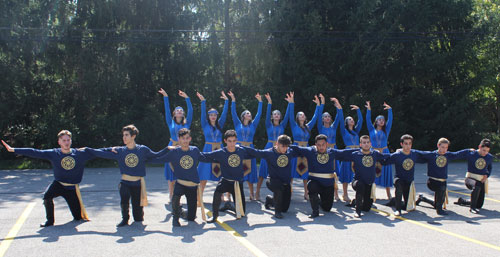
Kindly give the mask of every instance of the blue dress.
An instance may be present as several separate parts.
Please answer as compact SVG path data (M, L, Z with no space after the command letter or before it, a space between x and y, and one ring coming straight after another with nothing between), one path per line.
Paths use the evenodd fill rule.
M392 108L388 110L388 118L386 123L386 127L385 131L381 130L376 130L373 125L371 119L371 110L367 110L366 119L367 126L371 140L373 149L377 149L382 153L390 153L389 149L387 148L387 144L388 138L392 125L393 117ZM393 182L392 165L383 165L381 175L375 179L375 183L380 186L385 187L393 187Z
M358 108L357 111L358 121L353 131L348 131L344 126L340 126L341 134L345 145L347 149L359 148L359 134L362 127L363 119L361 112ZM352 182L353 178L352 162L344 161L341 164L340 169L339 180L343 183L348 183ZM344 120L342 111L341 113L341 120Z
M174 120L171 114L168 97L164 97L165 115L167 125L169 129L171 140L170 138L169 146L178 144L178 140L177 136L180 129L185 128L189 129L192 121L193 110L192 105L189 98L185 98L188 110L185 124L177 124ZM176 179L172 171L172 168L169 163L165 163L165 169L164 171L166 180L171 181L175 181Z
M274 126L271 120L271 113L272 105L268 103L266 114L265 124L268 138L268 141L265 146L264 149L272 148L274 143L280 135L284 134L284 132L288 122L289 108L288 104L285 115L282 120L280 124L276 126ZM266 160L262 157L260 164L259 173L259 177L266 178L268 177L268 166Z
M336 116L334 122L329 126L331 127L324 127L323 125L322 116L324 105L320 106L319 114L322 117L317 119L317 123L318 129L319 134L323 134L327 136L327 139L328 147L332 147L332 145L334 149L337 149L336 140L336 136L337 128L342 120L340 116L341 116L342 111L341 109L337 109L337 111ZM334 172L338 174L339 174L340 165L340 161L335 161L334 166Z
M295 120L294 103L289 103L289 120L292 132L294 142L293 145L308 146L308 142L310 137L310 131L314 126L317 120L319 114L320 106L316 106L314 114L310 122L309 121L306 125L309 130L300 127ZM302 168L302 161L298 163L298 158L293 158L291 161L291 168L292 178L308 179L308 171L307 166ZM306 142L300 144L297 142ZM305 159L305 157L298 157L303 158Z
M232 117L236 133L237 133L237 139L239 144L254 148L253 141L254 136L259 122L261 117L262 109L262 102L259 102L258 106L258 110L253 121L248 125L244 126L238 117L239 117L236 112L236 102L232 101L231 108ZM256 183L258 180L256 165L256 159L255 158L243 161L244 175L244 181L247 181L251 183Z
M216 150L213 146L218 147L217 149L222 148L222 142L223 132L212 126L207 120L206 101L201 101L201 124L205 138L205 144L202 152L210 152ZM210 163L200 162L198 166L198 173L200 180L207 180L218 181L220 178L220 164L216 163ZM220 116L218 122L220 128L223 128L227 117L228 109L228 100L225 100L222 114Z

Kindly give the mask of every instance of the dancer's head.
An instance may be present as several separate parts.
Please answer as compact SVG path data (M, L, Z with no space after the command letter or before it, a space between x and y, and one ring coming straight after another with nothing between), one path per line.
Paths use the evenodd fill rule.
M273 125L278 125L281 121L282 116L280 111L279 110L275 110L272 112L271 121Z
M328 112L324 112L322 115L322 121L324 125L329 126L330 126L332 122L332 118L330 114Z
M61 148L62 149L66 151L70 149L71 148L72 140L72 134L70 131L66 130L61 130L58 134L58 143Z
M486 139L481 140L481 141L478 147L479 154L482 156L484 156L488 154L490 150L491 146L491 142L490 140L485 138Z
M186 128L183 128L178 131L178 138L180 146L184 149L188 148L192 138L191 139L190 130Z
M252 115L250 111L248 110L246 110L242 112L240 116L240 119L243 125L249 125L252 121Z
M370 150L372 145L371 146L371 141L369 136L368 135L364 135L360 137L360 148L365 152Z
M276 143L275 144L275 148L279 153L284 154L285 154L288 148L291 143L291 139L289 136L285 135L280 135L277 139Z
M128 125L122 128L122 135L123 143L126 145L135 142L136 137L139 133L139 130L132 124L130 125Z
M184 109L182 107L178 106L174 109L173 114L174 121L178 124L182 124L182 125L186 123Z
M327 149L328 145L327 140L327 136L323 134L320 134L315 137L315 144L316 148L319 153L325 153Z
M450 143L450 141L446 138L440 138L438 141L437 145L438 149L438 153L441 154L445 154L448 150Z
M403 152L407 153L411 151L413 141L413 137L411 135L407 134L401 136L400 140L400 144L403 150Z

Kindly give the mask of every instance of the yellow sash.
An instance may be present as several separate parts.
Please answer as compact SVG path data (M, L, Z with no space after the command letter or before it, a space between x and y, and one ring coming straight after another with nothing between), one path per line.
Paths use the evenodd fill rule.
M246 171L244 171L244 176L248 175L251 171L252 165L252 160L250 159L244 159L243 162L244 170L247 168ZM253 142L240 141L236 141L241 145L249 147L252 143Z
M216 162L213 162L211 166L211 170L212 174L218 178L220 177L221 173L221 171L220 164ZM220 149L221 149L221 143L213 142L207 142L205 143L211 145L213 151Z
M334 173L315 173L311 172L310 171L309 176L320 178L330 179L334 179L336 176L336 174Z
M81 218L87 221L89 221L90 220L87 213L84 205L82 200L81 193L79 188L79 184L71 184L58 181L61 185L66 186L75 186L75 189L77 197L78 198L81 209Z
M236 215L238 219L245 215L242 202L243 201L240 190L240 186L239 181L235 180L232 180L224 178L225 179L231 182L234 182L235 200L235 205Z
M445 197L445 202L443 204L443 209L446 209L446 205L448 204L448 191L446 188ZM431 179L442 182L446 182L447 180L442 178L428 177Z
M126 174L122 174L122 180L134 182L140 180L141 185L140 206L147 206L148 204L147 194L146 185L144 177L138 176L131 176Z
M471 178L478 181L482 181L484 175L477 174L469 172L467 172L466 175L467 178ZM488 177L484 183L485 187L485 194L488 194L489 183L488 182Z
M205 209L203 201L203 197L200 186L199 188L198 186L199 184L194 182L185 180L177 179L177 183L178 183L184 186L191 187L197 186L197 192L200 206L201 210L202 219L205 221L206 221L206 216Z
M172 142L172 146L177 146L179 145L178 141L174 141L171 137L170 140ZM171 169L172 173L174 169L172 164L170 162L169 165Z
M334 184L334 190L338 190L338 187L339 181L338 177L336 173L334 173L334 181L335 179Z
M373 203L377 202L376 201L376 184L374 183L372 183L371 190L370 198L373 200Z
M302 176L308 169L308 165L307 158L305 157L297 157L297 161L296 168L297 173ZM308 142L306 141L296 141L294 142L298 144L298 146L305 147L307 146ZM302 167L302 168L299 167L303 166Z
M408 200L406 208L407 212L412 211L416 209L416 190L414 181L412 181L409 191Z

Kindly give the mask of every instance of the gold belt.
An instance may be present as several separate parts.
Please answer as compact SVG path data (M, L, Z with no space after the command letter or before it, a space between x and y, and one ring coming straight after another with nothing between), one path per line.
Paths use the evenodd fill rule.
M122 180L127 181L135 182L140 180L141 185L140 206L147 206L148 204L147 196L146 185L144 177L138 176L131 176L126 174L122 174Z
M442 178L428 177L431 179L442 182L446 182L447 180Z
M176 181L180 184L184 186L191 187L198 186L199 184L194 182L185 180L177 179Z
M477 174L469 172L467 172L466 175L467 178L471 178L476 180L478 181L482 181L482 180L484 176L484 175ZM488 194L488 186L489 188L488 178L487 178L484 183L485 187L485 193Z
M90 220L87 213L84 205L82 200L81 193L79 188L79 184L72 184L58 181L61 185L66 186L75 186L75 189L77 197L78 198L81 209L81 215L82 219L89 221Z
M205 206L204 208L203 197L202 192L200 187L197 187L198 200L199 200L201 210L202 218L205 222L206 221ZM176 182L184 186L191 187L198 186L199 184L194 182L185 180L177 179Z
M311 176L319 178L331 179L335 178L335 173L317 173L309 172L309 176Z

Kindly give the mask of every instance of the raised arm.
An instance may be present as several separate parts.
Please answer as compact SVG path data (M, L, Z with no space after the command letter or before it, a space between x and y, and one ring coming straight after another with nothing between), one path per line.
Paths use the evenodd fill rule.
M315 117L316 117L316 113L318 113L322 116L324 109L324 104L320 104L319 107L316 107L315 112L313 116L313 119L311 119L312 122ZM322 118L318 119L317 120L318 131L322 130L323 128L323 122ZM310 121L307 125L309 126L311 123ZM310 127L309 127L310 129L312 128Z
M180 90L179 89L179 94L180 96L185 98L186 103L187 107L187 111L186 124L189 129L190 127L192 122L193 114L193 108L190 99L186 93Z
M344 118L343 119L343 114L342 107L339 102L336 98L333 98L334 103L336 108L336 116L332 126L334 127L332 128L336 131L339 125L340 124L341 124Z
M310 130L311 129L312 129L318 118L318 116L321 116L320 111L321 105L318 97L315 94L315 99L312 101L316 103L316 108L313 116L310 122L306 124Z
M222 90L221 94L221 98L224 99L224 105L222 113L219 118L218 123L219 121L219 127L220 125L221 129L223 128L227 117L228 109L228 99L224 92Z
M265 123L266 128L270 128L274 125L273 124L271 121L271 116L272 102L270 100L269 94L266 94L266 98L268 99L268 103L266 112Z
M172 125L173 121L170 109L169 103L169 99L167 93L161 88L158 92L163 95L164 105L165 111L165 115L166 123L169 127Z
M256 97L258 101L258 108L257 113L253 121L252 122L252 126L256 129L260 120L262 113L262 101L261 97L259 93L254 97Z
M375 131L375 129L372 123L371 116L371 110L370 101L367 101L366 104L367 111L366 116L366 120L367 128L370 133L374 131Z
M230 96L232 100L231 105L231 110L232 118L235 129L241 126L241 120L240 120L238 115L236 111L236 102L234 94L230 91L229 91L228 95Z
M363 122L363 117L359 107L355 105L351 105L352 108L356 108L358 119L358 121L355 127L355 130L357 134L359 134L361 130Z
M389 135L390 131L392 127L393 119L393 114L392 109L388 104L384 102L384 109L388 111L388 119L386 124L386 128L387 138Z

